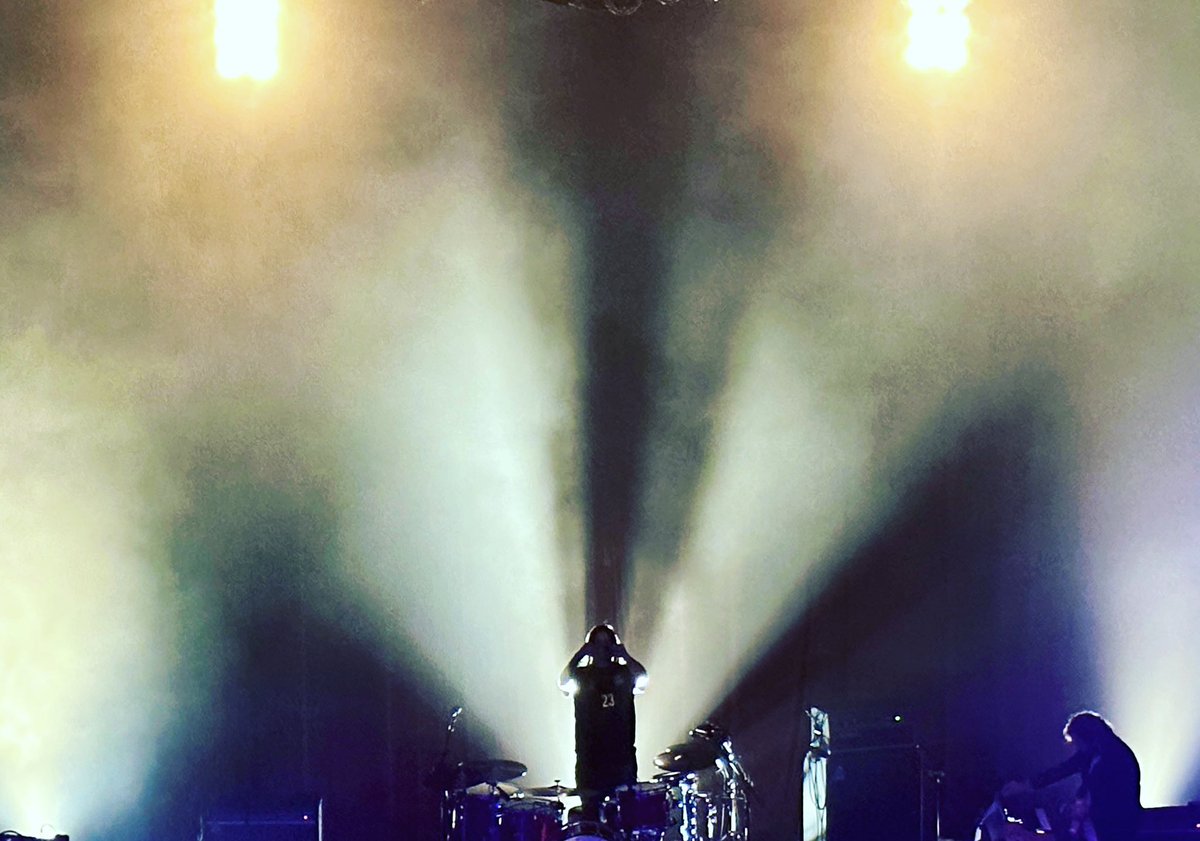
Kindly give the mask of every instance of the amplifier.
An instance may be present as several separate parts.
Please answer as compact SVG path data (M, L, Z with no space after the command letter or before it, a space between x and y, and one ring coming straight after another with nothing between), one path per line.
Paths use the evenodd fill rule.
M926 791L926 774L923 751L914 744L871 748L834 749L827 763L827 841L876 841L882 837L892 841L932 841L935 835L935 808Z
M1183 806L1160 807L1144 809L1138 835L1138 841L1200 841L1200 801Z
M302 804L289 806L246 809L214 809L202 819L200 841L323 841L323 802L318 799Z

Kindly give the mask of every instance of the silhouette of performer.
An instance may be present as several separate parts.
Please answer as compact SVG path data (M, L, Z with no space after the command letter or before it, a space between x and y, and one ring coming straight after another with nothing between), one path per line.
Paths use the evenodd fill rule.
M1096 712L1080 711L1070 716L1063 731L1064 739L1075 747L1075 752L1070 758L1034 777L1030 783L1010 783L1003 791L1008 796L1048 786L1077 773L1082 779L1071 810L1071 824L1068 836L1083 841L1135 841L1141 816L1140 791L1140 768L1137 758L1128 745L1117 736L1108 722Z
M593 626L584 643L571 659L560 677L559 688L574 698L576 768L576 786L582 801L582 815L585 820L599 820L599 802L617 786L635 783L637 779L634 696L643 692L649 679L644 667L629 655L612 626L605 623Z

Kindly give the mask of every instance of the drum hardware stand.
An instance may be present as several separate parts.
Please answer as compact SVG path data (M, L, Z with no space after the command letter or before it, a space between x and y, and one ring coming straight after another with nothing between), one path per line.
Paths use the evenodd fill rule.
M706 721L691 731L690 736L716 743L720 752L715 765L724 782L724 795L728 804L728 815L721 815L720 840L725 841L747 841L749 834L750 812L750 797L755 794L754 784L734 750L730 734L722 727L714 722Z
M442 751L437 761L426 778L426 784L441 790L440 807L440 820L444 838L450 829L451 811L449 807L450 789L452 782L452 772L446 763L449 752L452 736L455 731L457 721L464 711L463 706L455 706L450 712L447 722Z
M941 841L941 827L943 791L946 773L942 771L935 770L927 772L929 779L933 782L935 798L934 803L934 811L935 824L934 841Z

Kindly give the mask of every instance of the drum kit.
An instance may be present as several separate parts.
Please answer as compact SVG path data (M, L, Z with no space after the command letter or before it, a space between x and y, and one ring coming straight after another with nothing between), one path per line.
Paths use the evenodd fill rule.
M442 829L444 841L747 841L749 829L748 796L754 786L735 754L728 733L708 722L691 731L689 741L669 747L655 758L655 765L663 770L651 780L613 788L601 801L598 820L583 819L578 808L570 808L579 798L575 790L555 782L552 786L523 788L512 783L526 773L526 765L502 759L463 762L430 775L442 790Z

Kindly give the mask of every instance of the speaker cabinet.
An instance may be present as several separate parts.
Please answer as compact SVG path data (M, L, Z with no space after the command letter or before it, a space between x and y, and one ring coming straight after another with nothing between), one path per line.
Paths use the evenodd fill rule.
M827 767L828 828L827 841L934 841L934 805L926 795L926 775L921 748L909 746L851 748L840 751L835 747Z
M226 809L214 810L204 817L202 824L201 841L323 841L323 804L319 799L309 803L271 809Z

